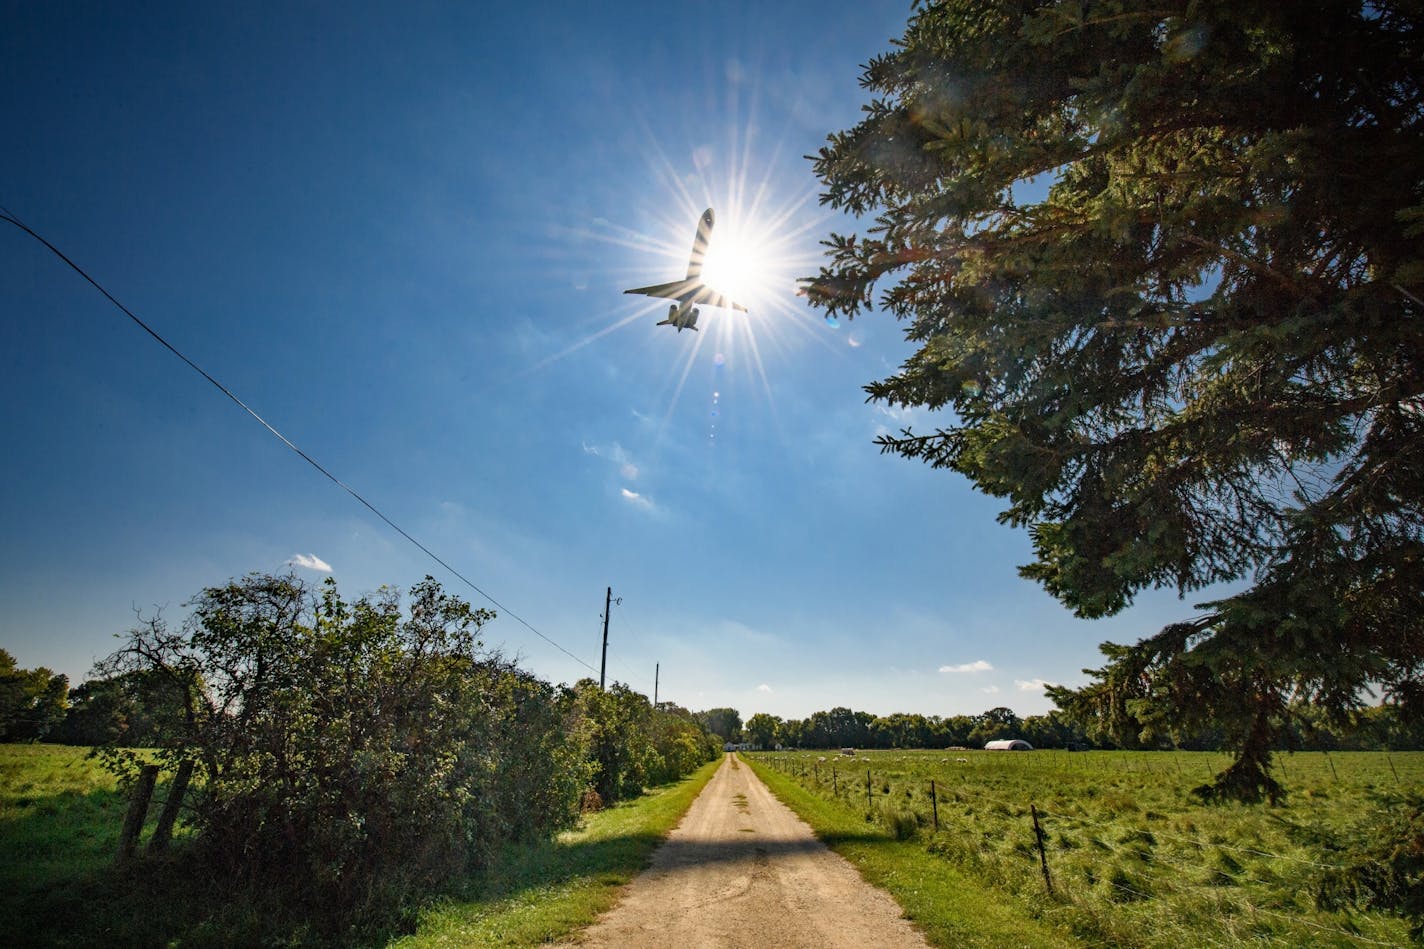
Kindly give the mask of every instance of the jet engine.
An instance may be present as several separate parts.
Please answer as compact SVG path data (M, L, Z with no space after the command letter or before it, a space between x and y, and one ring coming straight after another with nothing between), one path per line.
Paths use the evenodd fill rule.
M690 311L689 316L685 325L689 328L695 328L697 320L700 314L700 308L693 307Z
M673 319L676 315L679 306L675 303L668 306L668 316L669 320Z

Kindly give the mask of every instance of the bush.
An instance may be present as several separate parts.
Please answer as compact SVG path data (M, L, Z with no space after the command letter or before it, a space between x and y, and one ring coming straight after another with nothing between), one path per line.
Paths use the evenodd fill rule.
M103 673L160 677L183 695L183 721L159 752L168 767L186 758L197 764L193 813L197 858L225 879L261 887L335 928L354 916L401 903L414 892L480 866L505 841L546 836L573 823L590 773L576 726L574 696L483 650L475 634L494 615L448 595L429 577L412 589L406 617L395 592L387 588L348 605L329 579L319 595L293 576L252 575L200 593L187 624L175 633L156 617L130 632L126 645L101 665ZM105 753L110 765L123 773L136 767L136 756L112 746Z

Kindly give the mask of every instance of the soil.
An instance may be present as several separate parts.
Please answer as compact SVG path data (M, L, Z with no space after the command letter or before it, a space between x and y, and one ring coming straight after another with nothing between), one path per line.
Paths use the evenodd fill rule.
M589 946L692 949L699 947L813 947L817 949L928 946L888 895L866 883L852 866L815 838L809 826L773 796L749 768L728 756L675 830L654 854L650 868L630 884L622 901L571 940L575 944Z

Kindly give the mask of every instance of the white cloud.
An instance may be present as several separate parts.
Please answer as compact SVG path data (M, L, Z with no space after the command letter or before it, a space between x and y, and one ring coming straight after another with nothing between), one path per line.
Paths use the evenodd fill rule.
M773 688L764 682L756 687L756 692L768 694L773 692Z
M315 555L299 554L285 562L290 565L325 573L332 573L333 571L330 565Z
M654 511L656 507L652 500L638 493L627 488L621 488L620 491L622 497L630 503L645 510Z
M1000 688L996 685L991 685L979 690L985 694L996 694L1000 692Z
M1030 680L1015 680L1015 684L1018 690L1025 692L1041 692L1048 683L1043 678L1037 678Z
M944 673L969 673L987 671L991 671L994 667L987 661L981 659L968 663L953 665L943 665L939 667L939 672Z

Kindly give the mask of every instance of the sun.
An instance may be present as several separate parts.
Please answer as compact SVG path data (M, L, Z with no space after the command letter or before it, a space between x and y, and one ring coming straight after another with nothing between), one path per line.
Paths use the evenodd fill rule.
M775 235L749 227L732 214L728 214L729 220L714 231L703 266L703 280L708 286L749 307L757 303L759 310L776 298L776 290L790 278L783 260L784 251L776 246Z

